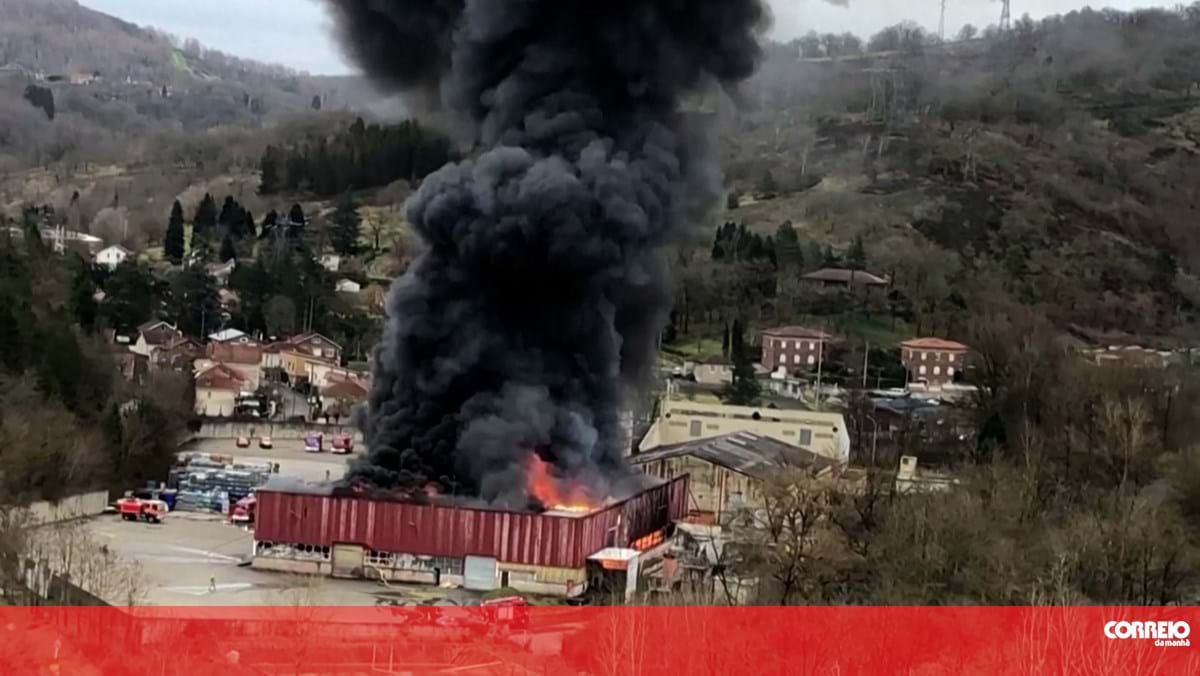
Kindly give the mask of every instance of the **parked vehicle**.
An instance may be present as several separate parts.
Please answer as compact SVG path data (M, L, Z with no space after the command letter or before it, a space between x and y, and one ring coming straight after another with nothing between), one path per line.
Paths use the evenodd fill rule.
M314 453L319 453L323 452L323 436L319 433L312 433L305 436L305 452Z
M348 434L336 435L332 442L332 453L344 455L353 453L354 443L353 436Z
M234 506L230 518L233 523L238 524L254 524L256 508L256 498L253 494L240 499Z
M239 448L248 448L251 442L249 437L239 436L236 441L236 446Z
M117 507L122 519L128 521L143 521L151 523L160 523L164 519L168 509L166 503L160 500L144 500L130 496L118 499Z
M265 436L259 438L259 447L262 449L269 449L273 448L273 441L271 437Z

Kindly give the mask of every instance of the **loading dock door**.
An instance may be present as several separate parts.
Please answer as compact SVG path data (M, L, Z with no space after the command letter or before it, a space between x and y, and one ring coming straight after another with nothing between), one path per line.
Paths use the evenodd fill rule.
M497 562L495 558L486 557L466 556L464 563L464 585L466 589L477 591L489 591L497 589Z
M345 544L334 544L332 552L332 576L338 578L357 578L362 576L365 562L365 548L359 545Z

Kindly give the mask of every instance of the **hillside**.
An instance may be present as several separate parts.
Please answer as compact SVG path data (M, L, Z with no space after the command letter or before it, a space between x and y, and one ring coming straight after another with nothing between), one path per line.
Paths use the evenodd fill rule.
M322 108L357 108L376 103L377 97L357 78L316 78L281 67L253 62L206 49L193 41L184 42L150 29L141 28L67 0L0 0L0 113L6 124L0 130L0 170L59 161L122 161L128 158L130 140L138 141L149 132L190 134L219 127L257 128L291 114ZM30 91L52 103L50 107L32 105Z
M1196 229L1200 192L1200 49L1200 4L1178 11L1080 12L1040 22L1017 21L1013 33L944 46L927 39L900 51L833 58L799 58L799 49L776 47L750 90L753 111L742 113L724 138L730 185L742 198L720 217L769 236L790 222L807 251L832 247L835 259L860 238L866 247L867 267L892 277L905 302L901 314L926 330L964 334L968 316L1010 305L1033 307L1063 328L1095 341L1178 343L1195 339L1200 308L1200 232ZM767 303L759 312L764 323L822 313L799 299ZM810 256L805 268L822 264Z

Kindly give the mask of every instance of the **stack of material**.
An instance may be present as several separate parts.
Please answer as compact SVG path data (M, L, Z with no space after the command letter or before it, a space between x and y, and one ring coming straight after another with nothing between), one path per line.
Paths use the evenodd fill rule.
M176 509L187 511L210 511L226 513L229 505L252 493L255 489L265 484L270 476L270 465L245 463L222 466L205 459L193 459L190 463L171 471L171 484L177 488Z

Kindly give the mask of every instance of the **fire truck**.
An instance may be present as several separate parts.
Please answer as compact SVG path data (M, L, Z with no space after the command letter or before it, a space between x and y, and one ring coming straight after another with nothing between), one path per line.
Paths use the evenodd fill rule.
M166 516L168 509L167 504L160 500L146 500L131 496L126 496L117 501L117 509L123 520L130 521L143 521L151 523L160 523Z
M341 434L334 437L332 443L332 453L343 455L347 455L353 452L354 443L353 436L349 434Z

